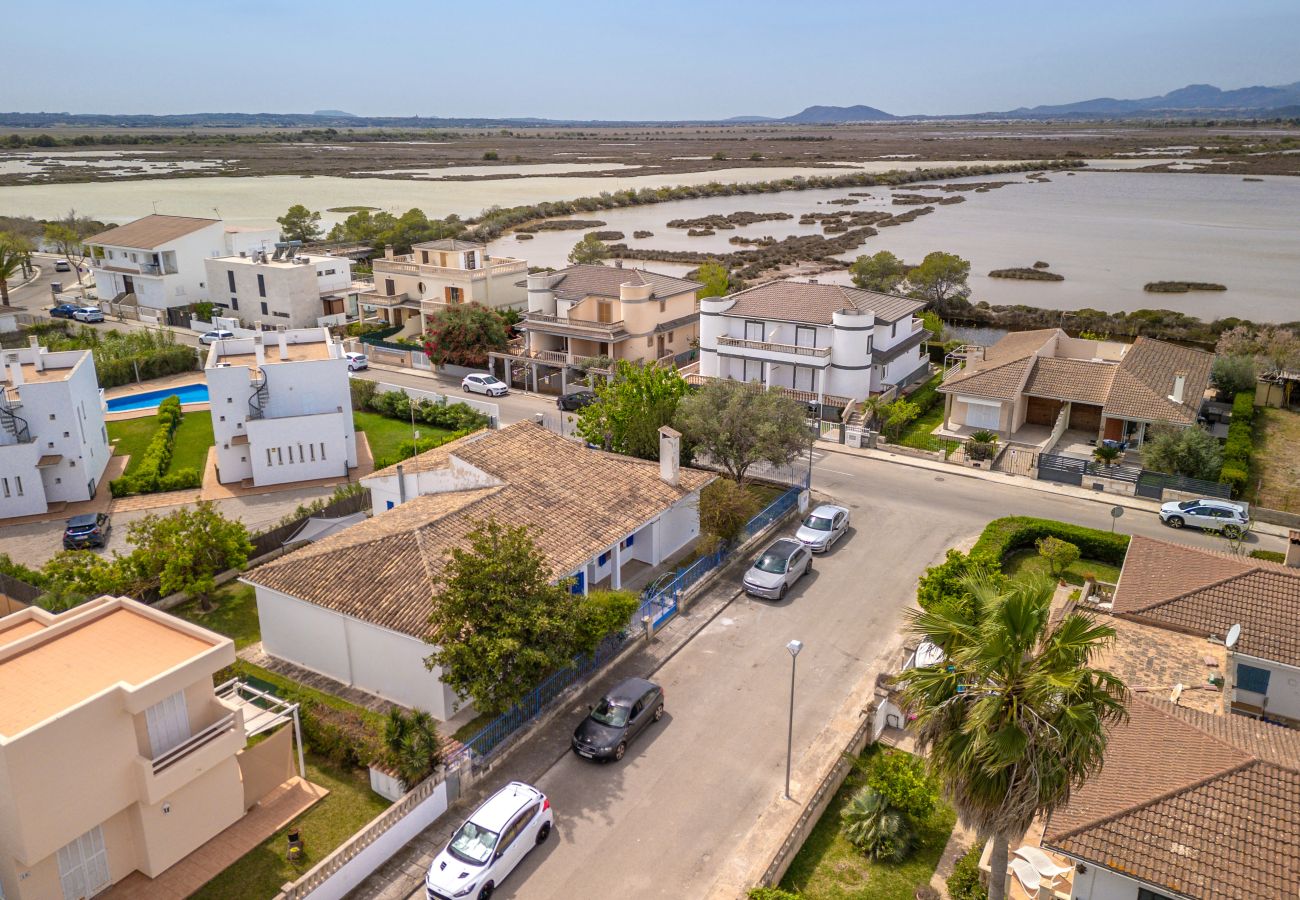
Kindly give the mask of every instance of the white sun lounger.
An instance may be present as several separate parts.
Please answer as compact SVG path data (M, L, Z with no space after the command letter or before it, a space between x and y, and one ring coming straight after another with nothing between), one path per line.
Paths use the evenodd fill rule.
M1021 858L1013 858L1009 864L1009 869L1020 883L1027 896L1037 899L1041 880L1041 876L1031 863Z
M1058 865L1039 847L1028 845L1014 851L1014 855L1026 860L1042 877L1053 879L1071 870L1072 867Z

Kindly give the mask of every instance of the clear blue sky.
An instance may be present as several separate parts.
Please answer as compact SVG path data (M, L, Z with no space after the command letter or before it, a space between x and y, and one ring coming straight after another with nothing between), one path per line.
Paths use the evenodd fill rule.
M19 33L7 35L0 89L0 110L162 114L205 111L302 112L334 107L359 114L630 119L679 119L791 114L810 104L867 104L898 114L965 113L1100 97L1141 98L1202 81L1225 88L1300 81L1300 4L1294 0L1093 0L1087 3L1017 3L998 0L802 0L596 2L592 0L503 0L465 3L245 0L223 3L74 0L9 18Z

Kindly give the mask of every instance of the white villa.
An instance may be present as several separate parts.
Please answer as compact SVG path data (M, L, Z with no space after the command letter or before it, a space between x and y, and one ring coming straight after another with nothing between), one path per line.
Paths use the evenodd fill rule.
M249 481L256 486L339 476L358 464L346 357L341 344L335 343L325 328L309 329L286 329L219 341L210 348L205 370L217 457L218 478L221 483Z
M294 329L342 323L358 311L352 280L352 260L340 256L284 253L287 244L279 243L271 257L264 251L212 258L204 260L210 300L221 308L220 316L236 318L245 324L261 319Z
M91 350L49 352L32 339L31 347L0 352L0 511L0 519L44 513L55 503L83 501L93 498L111 455L105 426L104 409Z
M774 281L721 297L700 300L700 376L737 379L798 392L804 399L841 405L908 384L928 374L929 364L923 346L929 335L916 315L925 305L922 301L831 284Z

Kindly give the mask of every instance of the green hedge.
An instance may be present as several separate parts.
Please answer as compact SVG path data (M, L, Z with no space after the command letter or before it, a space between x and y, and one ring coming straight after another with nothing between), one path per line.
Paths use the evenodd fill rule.
M1218 482L1232 486L1234 496L1241 496L1248 487L1254 446L1253 424L1255 412L1253 392L1245 391L1235 394L1228 436L1223 450L1223 463Z
M1001 562L1007 554L1025 548L1034 547L1040 538L1052 536L1076 545L1084 558L1097 560L1121 567L1130 541L1128 536L1051 520L1019 516L1012 516L992 520L972 549L971 555Z
M102 359L96 354L96 372L100 387L108 388L136 382L137 369L141 380L148 380L178 373L194 371L196 367L196 354L193 348L181 344L174 347L153 350L132 356Z
M110 481L110 491L113 497L196 488L201 485L201 472L193 468L185 468L172 472L168 472L172 457L175 433L183 417L179 398L173 395L164 399L159 406L157 416L158 428L131 473Z

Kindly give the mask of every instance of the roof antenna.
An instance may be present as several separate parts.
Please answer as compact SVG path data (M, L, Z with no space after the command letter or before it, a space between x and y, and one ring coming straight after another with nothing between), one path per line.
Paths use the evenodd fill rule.
M152 200L151 202L153 209L153 214L157 215L157 206L158 200Z
M218 208L214 206L212 209L215 214L219 220L222 218L221 214Z

